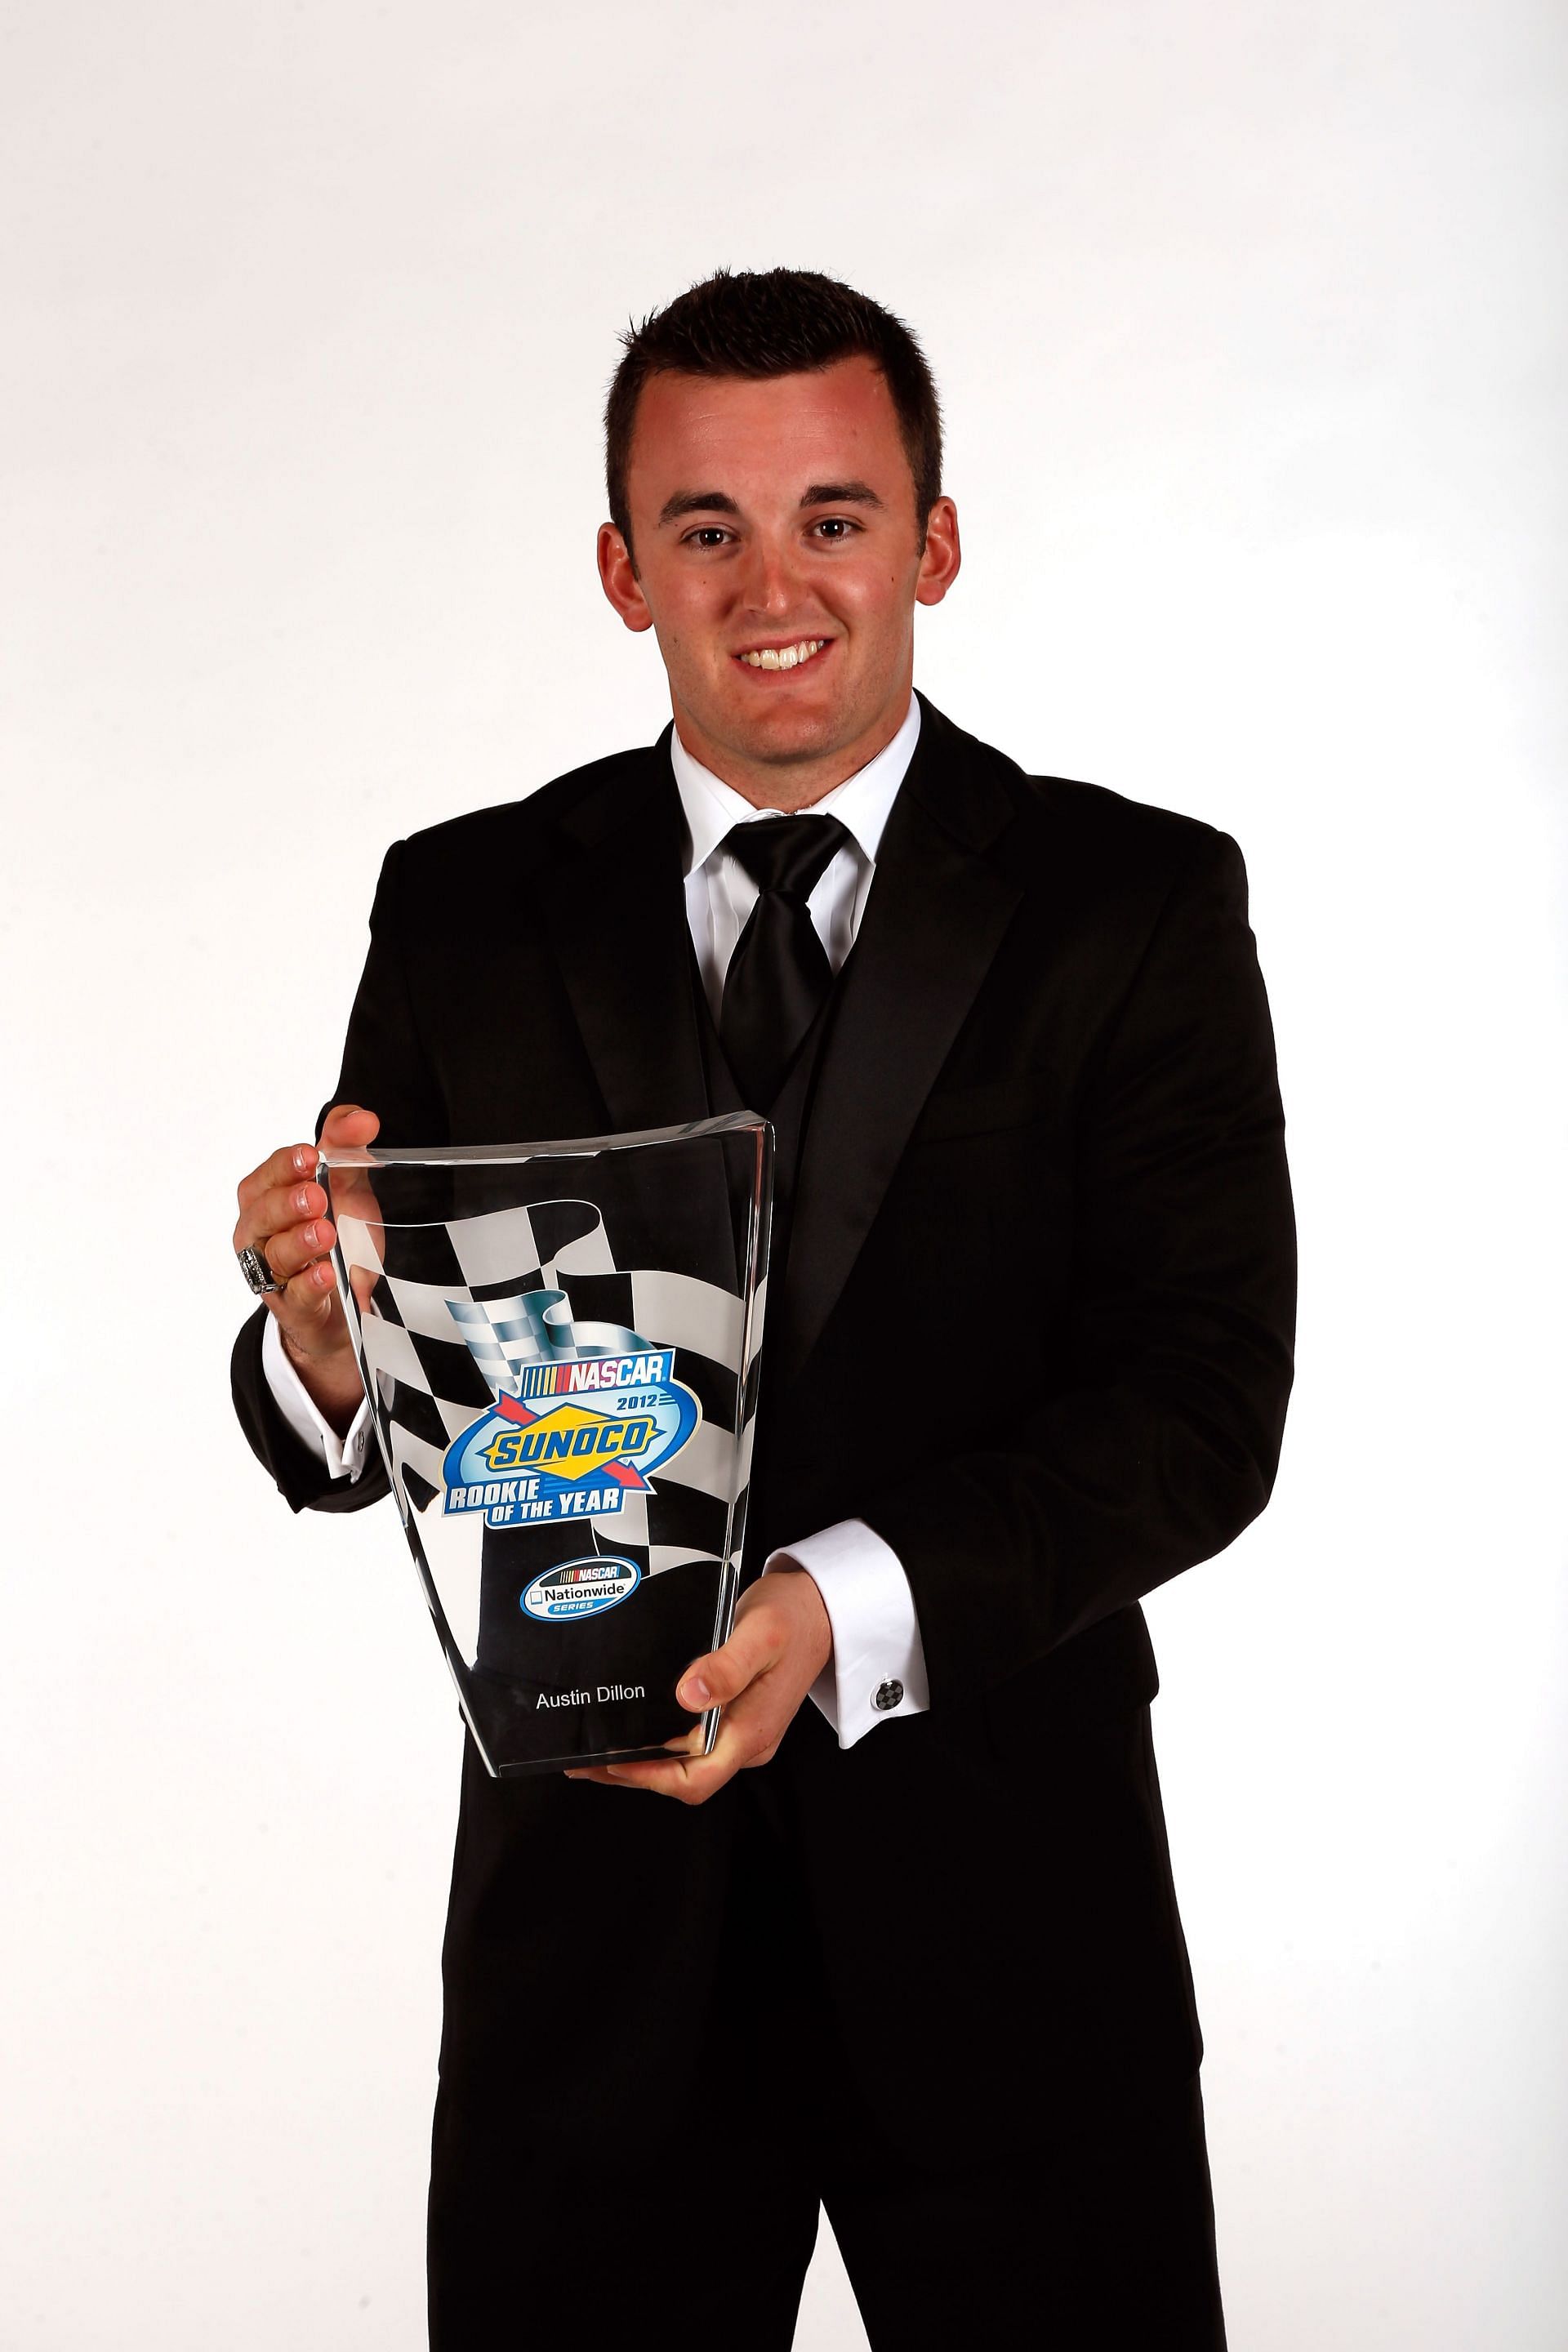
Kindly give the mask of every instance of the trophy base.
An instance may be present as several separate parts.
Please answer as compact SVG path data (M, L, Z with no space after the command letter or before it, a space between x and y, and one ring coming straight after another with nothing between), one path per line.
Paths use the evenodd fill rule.
M716 1713L703 1739L684 1750L663 1744L639 1747L593 1754L569 1753L552 1758L491 1763L492 1777L504 1780L645 1761L668 1762L698 1758L710 1751L716 1735L718 1719Z

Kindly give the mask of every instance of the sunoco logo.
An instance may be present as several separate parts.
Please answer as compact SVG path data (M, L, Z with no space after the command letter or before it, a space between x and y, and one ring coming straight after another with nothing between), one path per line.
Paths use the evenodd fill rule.
M600 1614L630 1596L641 1579L637 1564L619 1556L603 1556L565 1562L535 1579L521 1594L521 1607L534 1621L556 1622Z
M697 1394L674 1377L675 1351L650 1347L604 1357L575 1355L521 1368L516 1391L499 1393L492 1407L454 1438L444 1457L445 1513L479 1512L489 1528L501 1528L620 1515L628 1496L650 1493L649 1473L670 1463L689 1444L701 1423Z

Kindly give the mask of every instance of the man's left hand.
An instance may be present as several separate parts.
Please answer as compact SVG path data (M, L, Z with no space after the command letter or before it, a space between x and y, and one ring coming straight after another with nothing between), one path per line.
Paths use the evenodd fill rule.
M713 1751L706 1757L588 1768L568 1771L567 1778L655 1790L690 1804L702 1803L739 1770L768 1763L802 1703L832 1654L832 1630L826 1607L813 1578L804 1569L781 1569L761 1579L741 1597L731 1636L721 1648L692 1662L677 1686L677 1701L697 1713L719 1704L724 1710Z

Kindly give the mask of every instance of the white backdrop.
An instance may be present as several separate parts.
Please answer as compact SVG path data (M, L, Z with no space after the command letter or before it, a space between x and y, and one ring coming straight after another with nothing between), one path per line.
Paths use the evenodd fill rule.
M780 18L703 0L557 8L37 0L4 11L4 704L6 953L5 1568L1 2336L18 2352L412 2352L422 2341L422 2194L459 1726L390 1517L292 1521L245 1451L227 1407L226 1356L245 1301L227 1252L237 1177L309 1121L331 1081L385 842L657 730L662 674L598 596L599 409L621 325L718 264L817 266L860 283L917 324L943 384L968 568L921 632L919 677L942 708L1024 761L1205 815L1240 837L1279 1031L1304 1246L1300 1381L1273 1509L1233 1550L1156 1599L1157 1739L1201 2001L1222 2256L1236 2352L1554 2352L1563 2340L1565 1917L1562 1670L1563 977L1564 16L1525 0L1047 0L1046 6L805 5ZM845 2352L864 2340L826 2240L800 2341Z

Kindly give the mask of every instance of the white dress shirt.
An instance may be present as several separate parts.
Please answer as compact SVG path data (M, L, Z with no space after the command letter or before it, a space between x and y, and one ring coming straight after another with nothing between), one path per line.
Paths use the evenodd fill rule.
M848 1520L804 1537L769 1555L763 1572L796 1567L808 1570L822 1594L833 1633L833 1653L810 1696L847 1748L880 1722L926 1710L930 1697L918 1618L904 1570L891 1548L860 1520ZM753 806L697 761L672 733L671 756L686 830L685 908L704 988L716 1020L731 957L758 896L757 885L721 845L732 826L784 813ZM837 972L854 943L871 883L882 832L919 739L920 706L913 697L898 733L872 761L812 806L810 814L832 814L850 835L823 873L807 904L833 971ZM367 1404L341 1440L318 1412L287 1356L276 1319L268 1317L263 1342L263 1369L272 1396L288 1425L323 1461L331 1475L356 1480L363 1473L372 1433Z

